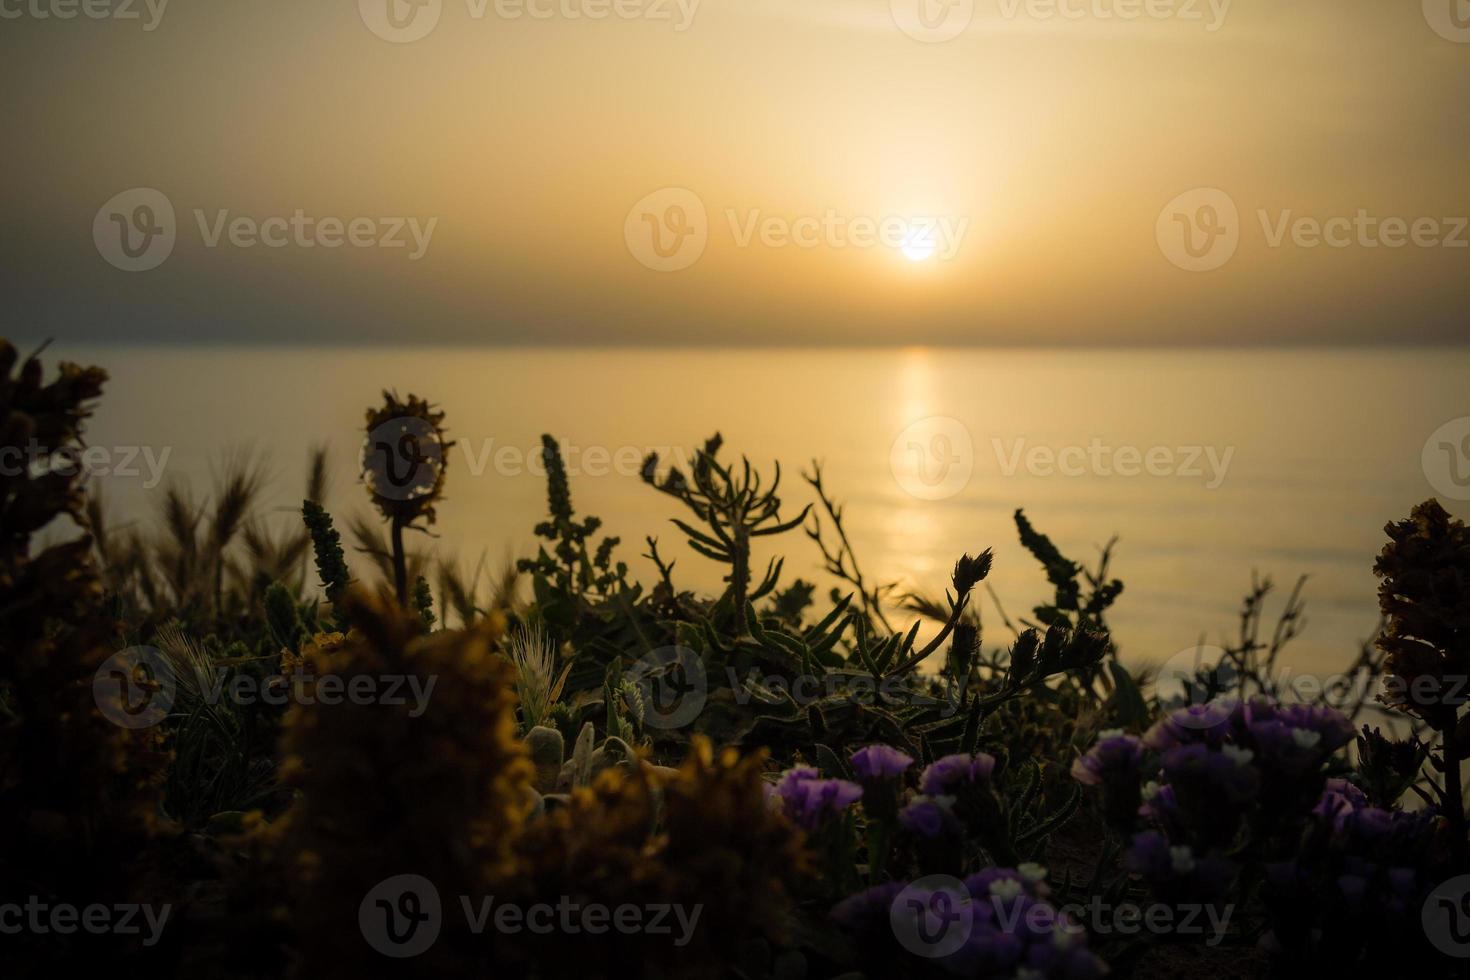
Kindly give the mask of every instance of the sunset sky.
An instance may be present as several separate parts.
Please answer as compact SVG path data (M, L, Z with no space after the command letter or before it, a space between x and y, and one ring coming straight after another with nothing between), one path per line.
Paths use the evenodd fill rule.
M388 1L186 0L133 4L139 20L39 17L52 0L1 0L7 226L0 240L8 334L79 341L689 344L1306 344L1461 341L1465 336L1470 264L1470 42L1436 1L1154 1L1185 16L1119 20L1115 0L1062 0L1071 18L1038 1L980 0L955 38L926 41L902 30L904 0L619 0L640 17L596 17L612 0L553 0L584 16L510 17L525 1L442 0L421 11L397 0L399 16L438 15L423 39L394 44L369 27ZM175 211L174 250L151 271L123 272L102 255L93 227L110 228L106 202L135 187L157 190ZM401 218L406 248L232 245L228 221L290 218L299 210L311 221L367 219L360 236L376 242ZM1206 220L1194 188L1221 191L1237 209L1238 250L1204 272L1181 268L1167 235L1184 220ZM704 208L701 255L674 272L649 268L628 236L673 219L663 188L681 188ZM898 218L910 239L931 217L954 235L944 243L853 244L859 228ZM1354 219L1361 211L1373 224L1336 225L1342 247L1319 243L1294 220ZM1420 231L1397 248L1377 236L1385 218ZM815 233L807 246L781 242L781 227ZM930 20L965 10L933 5Z

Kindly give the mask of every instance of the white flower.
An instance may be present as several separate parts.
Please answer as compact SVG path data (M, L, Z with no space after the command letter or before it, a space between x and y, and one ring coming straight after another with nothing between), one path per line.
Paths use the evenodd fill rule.
M1146 801L1152 801L1161 792L1163 788L1159 782L1151 780L1144 784L1141 790L1142 798Z
M1038 863L1030 862L1018 864L1017 869L1018 873L1026 880L1034 883L1044 881L1047 875L1047 869Z
M1068 949L1073 943L1081 938L1083 931L1081 926L1064 918L1059 919L1052 933L1053 944L1059 949Z
M1223 745L1221 752L1237 766L1242 766L1250 762L1253 758L1254 754L1252 750L1234 745Z
M1295 728L1292 731L1292 737L1294 742L1299 748L1308 749L1315 747L1321 740L1321 733L1307 729Z
M1012 900L1021 894L1023 890L1022 883L1014 879L1001 879L991 882L989 889L991 895L1004 901Z
M1169 848L1172 868L1175 873L1186 874L1194 870L1195 862L1191 849L1187 846L1173 846Z

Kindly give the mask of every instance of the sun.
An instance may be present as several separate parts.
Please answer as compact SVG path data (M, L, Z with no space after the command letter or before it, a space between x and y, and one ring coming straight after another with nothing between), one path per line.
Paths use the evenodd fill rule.
M913 262L923 262L935 255L936 245L931 231L914 230L903 241L900 247L902 254L909 260Z

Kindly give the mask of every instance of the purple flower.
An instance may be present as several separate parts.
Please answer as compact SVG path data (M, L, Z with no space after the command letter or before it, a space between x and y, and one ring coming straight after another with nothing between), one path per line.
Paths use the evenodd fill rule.
M864 932L870 930L888 931L890 911L893 902L906 886L901 882L888 882L856 893L841 900L829 911L830 918L844 928L854 932Z
M1094 786L1101 785L1106 778L1117 775L1137 778L1143 755L1143 745L1137 737L1121 733L1103 732L1092 749L1075 761L1071 769L1072 776L1082 784Z
M1151 782L1144 785L1141 793L1142 803L1138 812L1139 816L1156 824L1167 835L1182 835L1184 826L1182 813L1172 787L1156 782Z
M1323 754L1330 754L1350 742L1355 732L1351 720L1330 706L1299 704L1291 704L1280 708L1276 717L1297 732L1313 733L1319 738L1315 744ZM1302 736L1295 736L1298 741L1303 741Z
M1176 709L1161 719L1144 734L1143 743L1152 749L1163 750L1182 744L1204 743L1218 746L1230 729L1232 720L1237 717L1241 704L1236 698L1219 698L1209 702Z
M844 780L820 778L816 769L809 767L796 767L783 774L775 790L781 799L784 813L796 824L809 831L815 831L826 817L840 812L863 797L862 786Z
M1315 816L1331 819L1334 832L1340 832L1350 814L1368 806L1368 800L1358 787L1344 779L1335 778L1327 780L1320 800L1312 812Z
M1188 846L1175 845L1157 831L1147 831L1134 837L1124 861L1126 867L1149 882L1156 894L1167 901L1194 900L1212 901L1223 896L1235 874L1235 865L1215 852L1197 852Z
M902 775L915 761L909 756L892 747L881 744L873 744L857 750L851 757L851 763L858 777L865 782L894 778Z
M1022 864L1018 869L992 867L964 878L964 885L974 901L987 904L993 897L1007 902L1022 894L1037 899L1049 894L1046 884L1046 868L1035 864Z
M954 795L966 784L984 784L990 780L995 764L995 758L985 753L978 753L973 757L963 754L944 756L923 770L919 787L924 795L932 797Z
M1166 752L1162 759L1162 772L1175 793L1175 798L1182 803L1193 801L1216 801L1236 808L1254 798L1259 788L1260 775L1250 763L1253 757L1252 752L1227 745L1216 752L1201 744L1180 745Z
M900 825L918 837L929 839L948 834L959 834L961 827L952 810L954 801L952 797L921 797L916 798L898 814Z
M1108 973L1105 964L1088 950L1086 937L1081 927L1045 901L1045 868L1024 864L1015 869L994 868L966 877L964 884L972 899L973 923L965 942L956 952L937 961L949 973L966 977L1010 976L1075 980L1094 980Z

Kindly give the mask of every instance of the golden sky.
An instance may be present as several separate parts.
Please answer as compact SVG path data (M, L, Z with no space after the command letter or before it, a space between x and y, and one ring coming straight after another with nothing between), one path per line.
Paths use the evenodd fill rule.
M373 0L131 3L124 16L57 18L67 0L0 0L7 218L3 249L8 334L94 340L671 344L1299 344L1462 341L1469 297L1470 10L1464 0L1234 0L973 0L735 0ZM130 272L118 235L160 230L159 195L173 211L171 249L154 267Z

